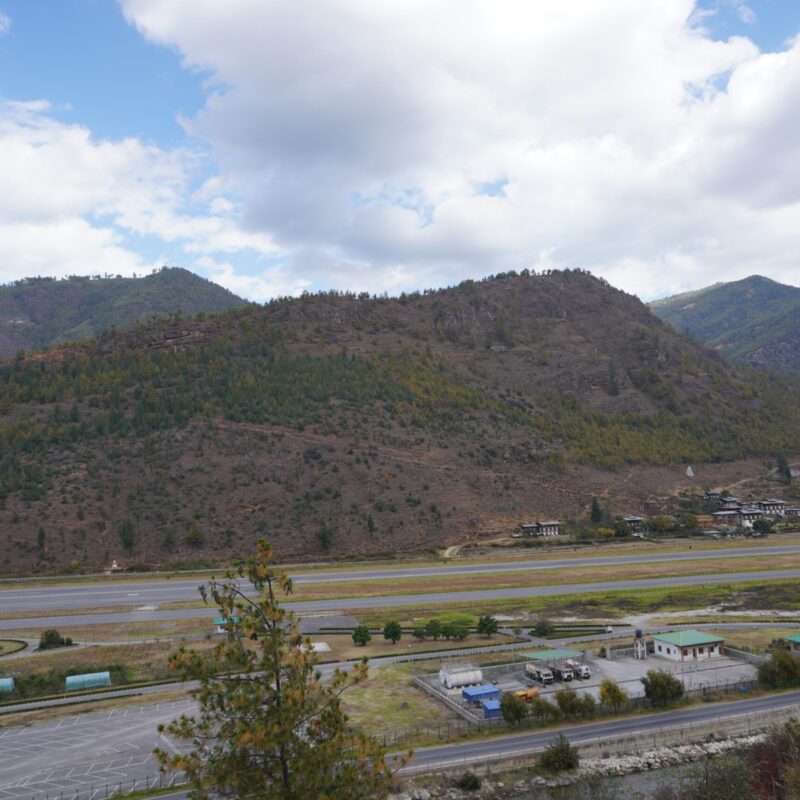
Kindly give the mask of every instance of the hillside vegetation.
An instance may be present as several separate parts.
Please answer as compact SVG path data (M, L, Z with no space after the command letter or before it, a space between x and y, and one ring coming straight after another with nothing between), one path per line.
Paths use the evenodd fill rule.
M66 279L30 278L0 287L0 357L11 357L19 351L32 351L69 341L92 338L111 328L123 329L158 316L168 316L178 312L192 316L200 312L217 312L244 305L244 301L225 289L184 269L164 268L159 271L142 278L72 277Z
M638 300L578 270L542 274L502 275L486 281L391 299L328 293L240 308L207 318L160 320L130 331L7 362L0 367L0 526L4 569L105 563L111 558L148 563L228 557L247 550L257 536L267 534L282 557L397 552L508 531L525 516L578 513L603 481L632 465L672 465L718 461L800 450L800 413L796 386L777 379L753 378L661 322Z
M735 362L787 373L800 373L800 288L782 284L760 276L753 276L739 281L719 284L697 291L673 296L650 304L654 313L680 331L686 331Z

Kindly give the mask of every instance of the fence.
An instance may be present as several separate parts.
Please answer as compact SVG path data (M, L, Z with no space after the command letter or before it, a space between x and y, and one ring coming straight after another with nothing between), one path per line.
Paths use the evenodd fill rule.
M10 798L14 797L20 800L110 800L110 798L119 798L137 792L144 792L183 786L186 782L185 776L181 772L167 775L159 773L158 775L152 775L115 782L110 782L91 784L87 787L64 791L39 792L34 794L4 795Z
M529 717L517 724L509 724L502 718L482 719L461 704L433 681L424 680L437 677L416 675L411 679L415 685L432 694L460 715L461 719L431 723L425 723L377 734L376 738L386 747L402 747L412 743L435 741L444 742L483 731L528 730L552 725L554 721L578 721L588 719L585 715L564 715L560 713L558 720ZM762 688L757 679L709 684L687 689L683 695L687 698L698 698L709 701L725 696L750 694ZM645 696L628 698L624 705L615 710L598 703L595 710L595 717L613 716L643 710L650 706Z

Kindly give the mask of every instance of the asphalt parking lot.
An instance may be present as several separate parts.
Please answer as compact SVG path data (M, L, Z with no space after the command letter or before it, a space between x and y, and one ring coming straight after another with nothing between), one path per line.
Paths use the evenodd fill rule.
M151 751L157 746L169 750L175 745L158 734L156 727L194 709L192 701L167 702L63 718L56 722L26 727L0 728L0 800L62 797L103 798L122 782L129 791L132 779L144 780L158 775L158 765Z

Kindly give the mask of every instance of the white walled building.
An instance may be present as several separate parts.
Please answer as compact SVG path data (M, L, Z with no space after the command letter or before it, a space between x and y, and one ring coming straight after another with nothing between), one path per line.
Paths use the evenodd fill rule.
M693 630L687 630L653 635L654 649L654 655L679 662L704 660L721 656L724 639L719 636Z

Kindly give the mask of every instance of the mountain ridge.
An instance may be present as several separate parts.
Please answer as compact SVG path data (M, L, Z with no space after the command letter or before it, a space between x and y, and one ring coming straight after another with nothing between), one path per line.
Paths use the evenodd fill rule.
M157 316L167 316L177 313L193 315L199 312L216 312L243 305L245 301L223 288L185 269L174 267L165 267L149 275L137 278L72 276L64 279L30 278L0 286L0 358L12 356L21 350L29 352L71 341L92 338L111 328L123 329Z
M800 288L780 283L762 276L754 275L739 281L720 283L692 292L684 293L649 303L653 312L677 329L685 331L737 363L787 373L800 373Z
M267 534L281 557L296 559L427 550L510 531L521 519L578 515L597 494L627 513L663 508L666 475L684 475L687 462L703 475L702 465L800 451L800 415L795 384L774 376L754 380L715 353L662 322L641 301L578 269L542 273L505 273L482 281L392 298L330 292L245 306L202 318L163 319L0 364L0 528L6 535L4 570L47 569L56 564L103 565L111 558L142 564L233 557Z

